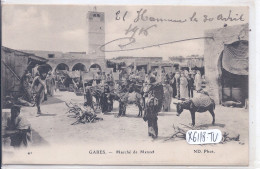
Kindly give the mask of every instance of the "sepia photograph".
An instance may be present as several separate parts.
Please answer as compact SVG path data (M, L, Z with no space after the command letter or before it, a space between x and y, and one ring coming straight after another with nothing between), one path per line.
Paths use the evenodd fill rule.
M129 165L218 165L247 166L249 162L249 36L249 6L197 6L153 5L71 5L2 4L1 88L2 161L3 165L18 164Z

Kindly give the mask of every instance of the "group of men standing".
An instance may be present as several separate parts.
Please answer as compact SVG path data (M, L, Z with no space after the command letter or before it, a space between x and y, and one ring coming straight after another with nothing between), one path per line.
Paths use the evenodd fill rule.
M194 94L193 92L194 90L199 91L202 89L202 79L201 74L199 70L196 71L196 73L195 75L193 71L189 71L185 70L184 71L178 72L175 73L171 80L171 85L173 89L173 97L179 99L185 99L192 98Z
M154 138L158 136L157 114L161 111L170 111L170 106L173 98L182 99L187 99L193 97L193 90L200 91L202 88L202 80L200 71L196 72L195 76L193 72L189 72L185 70L180 72L172 73L165 73L165 71L160 72L156 71L152 71L146 74L145 75L145 80L141 80L142 82L142 88L149 86L149 89L145 92L141 90L140 94L144 97L146 97L145 102L144 115L144 119L148 124L148 135ZM128 95L124 94L129 92L129 87L127 87L127 81L135 84L140 82L139 76L136 72L132 72L127 77L129 78L124 79L125 83L118 83L120 87L121 98L119 98L122 103L125 100L127 100ZM119 104L119 116L125 115L126 107L127 104ZM108 95L110 91L105 85L104 95ZM158 97L159 94L163 95L160 100ZM158 91L164 91L160 93L158 94ZM160 90L159 87L160 85L162 89Z
M185 70L180 72L172 73L167 73L163 70L159 72L158 71L151 71L145 75L143 72L133 72L127 76L121 76L120 80L131 83L135 84L141 81L141 88L140 93L142 97L146 97L144 112L144 120L148 122L148 130L149 136L156 138L158 134L157 116L159 111L170 111L170 107L172 98L183 99L192 98L194 87L197 91L201 91L201 85L202 81L200 71L197 71L196 75L192 74L192 73ZM21 91L22 99L28 102L31 106L36 105L37 109L37 115L41 115L41 110L40 106L45 97L48 92L52 96L55 89L55 81L53 75L49 71L44 65L39 65L41 66L37 66L37 72L33 71L34 78L27 70L21 80ZM111 93L110 83L116 84L114 80L113 75L109 74L102 74L100 82L104 89L100 97L100 103L103 114L104 113L112 111L113 107L113 99ZM129 88L128 83L116 83L118 86L118 92L122 95L116 96L119 100L121 104L119 104L119 116L125 115L127 102L126 102L128 95L125 94L129 92ZM87 98L88 103L93 107L92 100L91 91L88 89L84 91L91 96ZM147 91L145 96L144 88L148 86L150 87ZM142 80L138 79L139 75L143 75ZM158 95L163 95L159 100ZM122 79L122 77L127 77L127 79ZM92 85L96 85L94 82ZM157 91L163 91L160 93Z

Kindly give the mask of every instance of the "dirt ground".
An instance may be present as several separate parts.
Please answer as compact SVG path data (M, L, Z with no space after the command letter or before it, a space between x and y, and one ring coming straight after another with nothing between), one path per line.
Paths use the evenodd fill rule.
M116 116L118 112L118 102L114 102L114 108L113 112L103 115L99 112L97 117L102 117L104 121L99 121L92 123L70 125L77 119L68 117L67 111L68 109L64 101L71 101L75 103L83 103L83 96L77 96L72 92L58 92L52 97L48 97L48 100L42 104L42 112L45 114L37 118L36 113L36 107L23 107L21 111L21 116L28 120L33 130L33 141L32 145L37 145L67 143L75 143L75 139L80 142L94 143L105 142L115 143L119 140L122 142L134 142L137 144L141 142L152 142L150 141L162 142L173 134L174 131L172 126L185 127L182 125L191 125L191 117L189 111L185 110L180 116L176 116L176 106L172 103L170 112L160 112L158 118L159 136L155 141L147 135L147 123L142 120L144 119L137 117L138 109L136 105L129 105L127 108L126 116L118 118ZM201 113L196 113L196 126L207 129L219 129L223 132L228 132L230 136L235 136L240 133L240 142L248 145L248 110L241 108L229 108L217 105L215 110L216 118L216 124L212 127L212 118L209 112ZM169 142L174 143L173 139L168 141ZM173 102L177 102L177 100L173 98Z
M58 92L52 97L48 97L48 100L41 105L44 115L36 117L36 107L23 107L21 111L21 116L27 120L31 124L33 141L29 149L18 151L14 151L7 139L3 144L3 161L7 164L18 164L22 163L29 164L37 164L41 163L48 164L96 164L97 160L101 164L132 164L173 165L182 165L195 164L212 165L216 164L227 165L244 165L248 164L248 110L243 108L229 108L217 105L215 110L216 122L212 127L212 117L209 112L201 113L196 113L196 127L204 129L219 129L223 132L228 132L230 137L234 137L240 134L240 140L236 141L228 142L224 144L198 145L189 145L185 140L180 138L167 140L174 132L173 126L183 128L191 123L191 117L189 111L185 110L180 116L176 116L176 106L172 104L170 112L160 112L158 118L159 135L157 139L153 139L148 136L148 131L147 122L144 122L142 118L138 117L138 108L134 105L128 105L125 117L116 117L118 110L118 102L114 102L114 108L113 112L103 115L100 113L96 114L104 120L91 123L71 125L77 119L68 117L67 108L64 101L71 101L77 103L83 103L83 96L77 96L71 92ZM154 154L142 155L142 153L136 154L131 154L127 156L115 153L118 150L139 151L144 149L154 151ZM106 156L98 155L94 155L89 152L93 150L100 149L106 151ZM196 149L203 151L208 149L215 153L207 154L195 154ZM2 114L4 124L4 119L11 113ZM178 102L174 98L172 102ZM30 150L34 155L30 155Z

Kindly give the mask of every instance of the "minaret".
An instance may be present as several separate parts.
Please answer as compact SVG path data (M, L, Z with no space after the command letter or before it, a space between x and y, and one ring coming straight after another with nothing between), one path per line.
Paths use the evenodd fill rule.
M105 59L105 53L100 50L100 46L104 44L105 44L105 17L104 12L97 12L96 8L95 6L93 11L89 11L87 15L88 33L88 49L87 53L94 57L91 59Z

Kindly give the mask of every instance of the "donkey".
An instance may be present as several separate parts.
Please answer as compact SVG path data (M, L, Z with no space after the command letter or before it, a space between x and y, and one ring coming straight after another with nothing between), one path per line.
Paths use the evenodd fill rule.
M113 99L111 100L115 100L119 102L119 112L118 116L125 115L126 111L126 106L129 104L135 104L138 108L139 110L138 117L142 117L143 112L144 108L144 100L141 92L142 90L140 86L132 83L130 82L126 83L124 85L119 83L112 92L111 92L109 97ZM132 95L132 97L129 96ZM121 86L123 85L124 87Z
M210 98L211 97L204 95L206 96L201 96L197 98L195 98L180 102L176 104L177 114L178 117L183 111L185 109L189 110L191 115L192 121L192 126L196 125L195 124L195 113L198 112L202 113L203 112L209 111L212 116L213 120L212 123L214 126L215 122L215 114L214 112L215 108L215 104L214 100Z
M129 97L129 93L120 93L122 94L114 93L110 93L110 98L119 102L119 116L121 115L125 115L126 111L126 106L129 104L135 104L138 108L139 110L138 117L142 117L142 113L144 108L144 105L143 100L141 94L137 93L133 93L135 94L134 100L130 100Z

